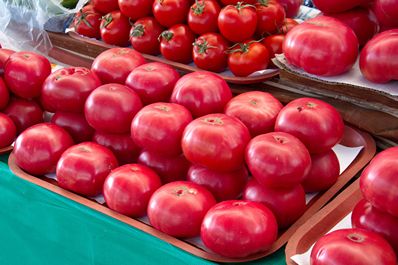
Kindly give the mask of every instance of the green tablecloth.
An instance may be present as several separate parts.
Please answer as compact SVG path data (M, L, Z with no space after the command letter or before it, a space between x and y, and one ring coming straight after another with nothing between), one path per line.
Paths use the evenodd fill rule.
M154 237L104 215L30 183L17 177L11 173L7 165L8 156L2 155L0 161L0 264L7 265L97 265L168 264L173 265L184 264L215 264L196 257ZM284 251L280 250L272 256L247 264L284 265Z

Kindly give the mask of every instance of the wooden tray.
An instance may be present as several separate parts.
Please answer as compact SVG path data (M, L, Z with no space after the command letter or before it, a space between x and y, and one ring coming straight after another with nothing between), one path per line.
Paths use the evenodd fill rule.
M58 187L54 181L44 179L30 175L25 172L16 165L13 153L9 156L9 166L12 172L19 177L37 185L61 195L114 218L161 239L192 254L208 260L219 262L245 262L262 258L271 254L283 246L290 238L299 227L300 227L322 207L327 203L369 162L374 155L376 150L375 143L372 137L368 134L348 126L345 126L345 134L341 144L350 147L365 146L353 162L341 175L336 183L328 190L314 198L310 203L305 213L290 227L286 231L281 232L277 240L267 252L263 252L243 258L237 259L226 258L213 253L207 252L182 240L167 235L151 227L151 226L129 217L120 214L96 202Z
M1 148L0 149L0 155L3 154L5 154L11 152L13 150L13 146L7 146L9 147Z

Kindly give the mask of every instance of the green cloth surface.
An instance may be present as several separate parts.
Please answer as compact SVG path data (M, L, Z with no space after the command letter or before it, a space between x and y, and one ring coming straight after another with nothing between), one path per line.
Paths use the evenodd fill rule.
M7 165L8 156L2 155L0 161L0 264L5 265L125 265L167 264L174 265L184 264L205 265L214 263L201 259L119 221L23 180L12 174ZM280 265L285 264L284 248L271 256L248 264Z

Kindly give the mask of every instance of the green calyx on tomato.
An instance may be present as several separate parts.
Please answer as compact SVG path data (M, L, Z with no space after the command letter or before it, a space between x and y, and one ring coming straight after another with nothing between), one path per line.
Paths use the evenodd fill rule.
M255 9L257 8L253 5L247 4L244 2L238 2L235 6L235 7L240 13L240 10L247 7L251 7Z
M270 1L271 0L257 0L258 4L262 6L268 6L268 5Z
M205 39L201 39L204 41L200 42L198 40L192 44L194 45L192 46L198 47L198 52L199 54L203 54L207 53L207 50L213 48L218 48L215 46L209 45L208 41Z
M167 41L169 41L173 38L174 34L170 31L166 30L167 31L163 31L160 35L158 40L160 41L161 38L163 38Z
M105 20L105 24L104 22L101 26L101 29L106 28L113 20L113 18L111 14L108 14L102 18Z
M76 29L79 24L80 26L81 21L82 22L90 28L93 28L91 24L87 21L86 16L87 18L88 13L80 12L80 15L77 22L74 26L76 32Z
M261 40L259 41L252 41L245 43L237 43L228 49L227 52L228 53L230 54L238 52L245 53L247 53L249 50L250 45L257 42L260 42ZM238 46L239 46L239 48L235 48Z
M202 15L204 11L205 5L205 1L203 0L195 0L195 6L192 6L191 8L194 14L197 15Z
M134 27L134 28L131 33L130 36L135 37L140 37L144 35L145 29L144 25L142 24L136 24Z

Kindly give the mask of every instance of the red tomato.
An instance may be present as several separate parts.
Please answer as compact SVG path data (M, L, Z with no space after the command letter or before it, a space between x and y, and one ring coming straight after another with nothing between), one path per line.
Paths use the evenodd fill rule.
M84 142L69 148L63 153L58 162L56 170L57 180L59 187L66 189L85 196L95 196L102 192L104 181L111 171L118 166L117 160L110 150L98 144L90 142Z
M176 83L180 77L179 73L173 68L168 65L161 63L156 62L152 62L140 66L134 69L128 76L126 81L126 85L135 91L140 97L143 103L146 105L157 102L168 102L170 99L173 90Z
M101 37L104 42L111 45L122 46L128 46L129 40L129 34L131 27L128 17L124 16L120 11L113 11L102 17L101 23L100 25Z
M303 0L278 0L279 4L281 4L283 7L285 11L286 15L286 17L291 18L293 18L297 16L301 5L303 4Z
M254 6L243 4L243 2L238 2L236 6L229 5L223 8L220 12L218 18L218 27L221 33L224 37L230 41L235 42L242 42L252 37L256 30L257 20L256 9Z
M183 106L171 103L160 103L154 103L144 107L135 116L131 124L131 136L135 143L142 148L152 152L169 156L175 156L181 154L181 141L183 132L186 126L192 121L192 117L189 111Z
M9 91L5 83L4 82L2 77L0 77L0 110L2 110L8 105L10 98Z
M152 11L152 7L153 1L151 0L118 0L119 7L122 14L128 17L133 20L135 20L151 15Z
M285 37L285 35L283 34L278 34L276 35L272 35L265 38L263 39L261 43L267 48L269 54L270 62L271 64L272 62L271 60L273 57L274 59L276 54L280 54L283 53L282 46L283 48L283 44Z
M164 185L155 192L150 199L147 212L151 225L157 229L165 233L175 237L191 237L198 236L200 232L200 227L204 217L207 212L216 202L211 193L203 187L195 183L184 181L176 181Z
M227 66L228 60L228 56L226 52L228 48L229 44L227 40L219 34L215 33L206 33L195 40L193 50L193 59L196 66L202 69L215 72L220 72L224 71Z
M346 72L351 69L357 58L358 54L358 40L353 30L338 20L330 17L321 16L306 21L292 29L286 36L283 46L283 51L285 56L289 63L306 71L311 74L326 76L332 76L339 75Z
M362 73L365 78L372 82L379 83L386 83L392 80L398 80L398 28L393 30L386 31L377 35L367 43L361 52L360 57L360 68Z
M16 127L14 123L11 118L10 118L6 115L2 113L0 113L0 148L4 148L10 146L14 141L16 137Z
M138 163L148 166L152 169L158 174L162 181L162 183L167 183L180 180L185 180L187 175L188 169L190 164L183 155L175 156L166 156L160 155L155 152L149 152L144 150L138 157Z
M344 123L340 114L333 106L323 101L312 98L300 98L289 102L280 112L277 118L275 126L275 131L287 132L295 136L303 142L311 153L322 153L326 152L342 140L344 132Z
M262 251L268 250L277 239L278 229L275 218L270 210L260 203L232 200L219 203L210 209L204 218L201 229L201 237L203 242L208 248L216 253L226 257L235 258L244 257Z
M290 18L286 17L288 18L285 18L284 22L281 28L281 33L286 34L293 28L298 25L300 24L294 19Z
M152 9L154 16L159 23L163 26L168 28L178 24L184 23L186 21L188 12L189 12L190 2L189 0L154 0L153 3Z
M246 125L250 132L252 137L273 131L276 118L279 112L284 107L275 97L268 93L260 91L249 91L251 92L246 92L232 98L225 107L225 114L238 118L241 121Z
M100 27L102 15L100 13L92 12L93 11L84 12L81 10L80 12L76 14L73 22L72 23L73 26L75 31L76 32L81 35L91 38L95 38L97 39L101 38Z
M362 173L360 179L360 187L364 198L368 201L375 207L396 217L398 217L398 178L396 177L398 173L398 147L392 147L376 155Z
M217 201L222 201L226 200L237 199L242 193L244 186L248 179L248 173L247 169L243 166L239 169L235 171L229 172L219 172L213 171L205 167L197 165L192 165L189 169L187 176L188 180L203 186L209 190L213 195Z
M94 8L94 7L91 3L87 3L81 10L83 12L97 12Z
M206 33L217 32L218 28L217 20L221 9L219 5L216 1L212 0L197 0L191 7L188 14L188 25L192 31L196 34L201 35Z
M107 133L122 134L130 132L131 121L136 114L142 107L141 101L138 95L132 90L125 86L118 84L107 84L99 87L90 94L85 104L85 111L84 111L87 122L95 129L102 132Z
M115 169L109 174L104 183L103 192L106 203L108 207L122 214L133 217L140 217L146 215L146 212L149 200L152 195L161 185L159 177L156 173L146 166L135 164L129 164L122 166Z
M160 44L158 38L160 34L165 30L153 17L146 17L137 20L132 27L130 33L130 41L133 48L139 52L147 54L156 55L160 54Z
M51 122L61 127L67 131L71 136L75 143L78 143L86 141L91 141L94 131L89 125L85 119L84 115L79 113L60 112L56 112L51 118Z
M15 51L3 48L0 48L0 75L3 75L5 66L5 64L8 59L11 55L11 54L15 53Z
M13 98L7 107L3 112L9 116L13 121L17 129L18 134L25 130L33 125L43 122L43 111L40 107L35 101L31 101L23 99Z
M119 9L118 2L118 0L91 0L90 3L95 10L103 14L105 14Z
M395 0L374 0L373 3L372 9L374 12L380 24L382 30L397 28L398 26L397 15L398 17L398 8L397 1Z
M341 265L345 264L358 265L373 265L377 264L390 265L396 265L397 260L393 250L389 244L379 235L373 232L361 229L342 229L330 233L320 238L311 251L311 265Z
M18 166L30 174L37 175L42 175L53 172L55 170L57 163L63 152L73 144L73 141L69 134L63 129L55 124L45 123L41 123L28 128L19 135L16 140L13 152L15 156L15 161Z
M47 58L41 55L35 53L29 52L18 52L11 54L5 65L5 70L4 75L7 86L14 94L22 98L30 99L39 96L41 92L41 88L44 81L51 72L51 67L50 63Z
M41 103L45 110L52 112L60 111L81 113L84 109L84 105L87 98L92 91L101 85L101 82L97 76L87 68L79 67L69 67L60 69L48 76L43 85L41 95Z
M198 117L212 113L221 113L228 102L232 97L231 91L226 81L217 75L209 72L201 72L200 71L187 74L178 80L173 91L170 102L181 104L186 107L192 113L193 117Z
M276 32L283 24L286 16L284 8L277 2L273 0L261 0L256 4L257 20L257 24L256 33L260 36L267 36Z
M236 5L238 2L242 2L243 1L237 0L220 0L221 4L224 6L232 5ZM253 5L257 3L257 0L247 0L243 2L245 3Z
M313 4L320 10L325 13L340 13L351 9L358 6L365 4L369 2L369 0L336 0L332 1L328 0L313 0Z
M97 56L93 62L91 69L95 74L99 77L103 84L114 83L125 84L126 79L130 72L139 66L145 63L145 59L143 58L141 54L129 48L113 48L103 52Z
M250 139L250 135L248 130L244 124L237 119L223 114L210 114L196 119L187 126L184 132L182 140L182 149L185 156L192 163L207 167L212 170L224 172L232 171L240 169L243 165L245 148Z
M160 39L160 51L163 56L167 59L173 61L183 63L190 63L192 60L192 44L195 39L194 35L188 27L188 26L181 24L177 24L165 31L163 31L159 37Z

